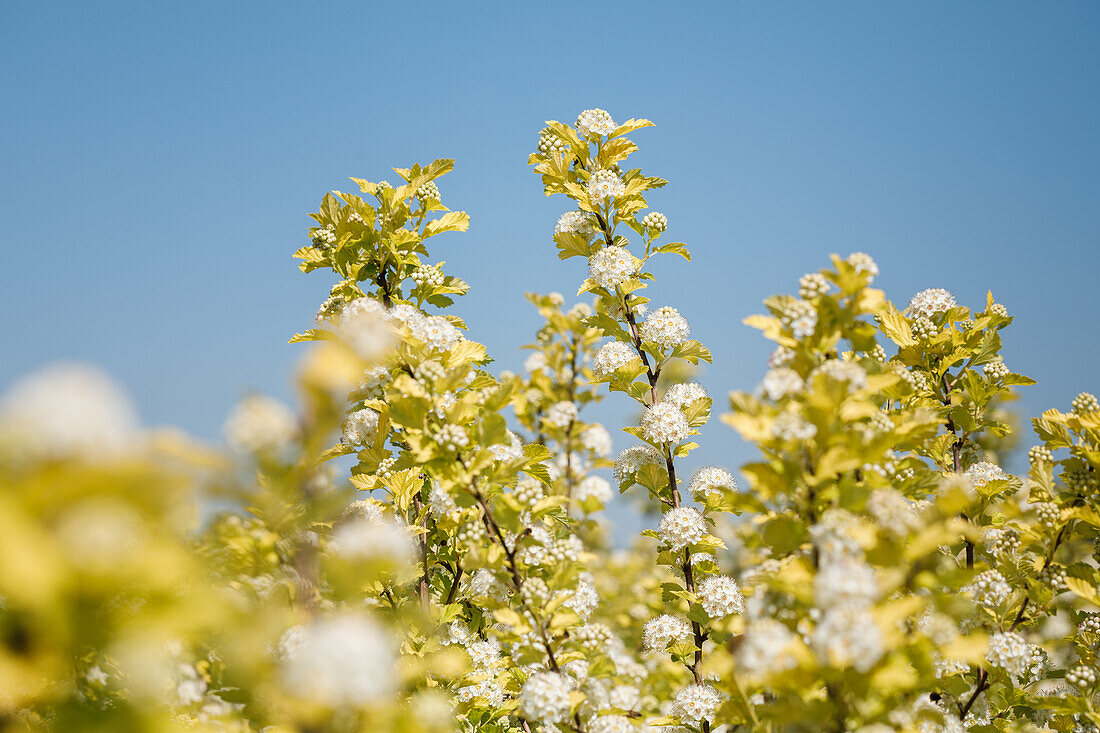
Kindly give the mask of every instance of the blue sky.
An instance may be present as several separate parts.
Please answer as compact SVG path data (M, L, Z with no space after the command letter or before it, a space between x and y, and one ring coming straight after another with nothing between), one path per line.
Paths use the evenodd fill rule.
M470 232L438 239L433 252L473 286L458 308L504 368L518 368L538 318L522 299L524 290L575 292L584 265L557 260L549 235L565 199L547 199L525 163L543 119L572 120L583 107L601 106L617 118L649 117L658 127L635 134L638 165L673 182L650 199L696 259L658 266L654 303L677 305L716 358L702 379L714 395L756 385L769 346L740 320L772 293L793 291L799 275L824 265L830 252L869 251L883 270L878 283L899 303L924 287L948 287L966 304L981 305L989 288L1018 318L1005 337L1008 366L1040 380L1021 403L1029 413L1067 404L1079 390L1099 390L1096 278L1100 232L1100 6L1094 2L753 3L415 3L98 3L6 4L1 11L0 215L6 265L0 272L5 334L0 385L53 359L95 361L130 387L148 423L175 423L202 437L215 438L228 407L250 387L289 397L289 375L303 348L285 344L289 335L308 325L330 282L320 273L303 277L290 260L324 191L349 187L348 176L382 179L390 167L453 156L457 170L440 182L447 202L472 214ZM751 454L716 420L703 434L700 460L736 466ZM615 397L600 410L613 423L628 407Z

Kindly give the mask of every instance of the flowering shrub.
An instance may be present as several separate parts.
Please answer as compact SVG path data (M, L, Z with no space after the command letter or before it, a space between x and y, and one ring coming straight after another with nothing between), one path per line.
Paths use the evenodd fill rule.
M866 253L838 256L746 320L776 345L756 390L731 394L719 418L760 451L737 478L727 465L684 470L715 405L691 370L712 357L675 305L648 299L664 254L691 259L686 244L666 241L670 223L645 198L668 182L626 166L646 119L617 124L608 112L591 108L573 126L549 121L530 160L547 193L570 200L551 236L562 260L587 259L575 305L556 294L527 296L545 323L527 350L522 374L492 372L492 358L451 309L469 287L430 256L429 239L468 228L468 215L446 208L439 183L452 161L394 170L399 185L353 178L359 192L326 194L298 261L335 279L311 327L291 340L314 343L298 376L299 409L257 395L240 402L225 421L226 450L211 450L172 432L143 430L110 380L82 367L53 368L12 387L0 405L0 720L3 730L432 731L622 733L633 731L1096 731L1100 629L1100 403L1090 393L1034 419L1027 476L1012 476L998 464L1015 435L1005 403L1033 380L1013 372L1000 356L1002 334L1013 319L991 296L975 311L941 288L920 291L902 310L872 286L879 268ZM606 513L614 485L645 505L649 527L627 550L612 545ZM586 411L606 391L638 408L613 461L613 435Z

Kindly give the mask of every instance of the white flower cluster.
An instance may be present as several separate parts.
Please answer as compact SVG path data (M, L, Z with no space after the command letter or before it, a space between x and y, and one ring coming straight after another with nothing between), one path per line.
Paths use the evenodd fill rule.
M287 406L280 402L265 396L257 395L242 400L230 413L225 423L223 430L229 444L236 449L259 453L268 453L280 451L292 443L298 432L298 423L295 415Z
M653 465L661 465L665 462L663 456L650 446L633 446L622 451L616 459L614 471L617 480L621 483L646 466Z
M722 468L710 466L698 469L693 476L690 483L690 489L695 499L702 502L708 494L720 492L724 490L735 491L737 487L736 481L732 474Z
M813 335L817 324L817 311L813 303L807 300L793 300L782 310L781 321L785 327L790 328L795 338L805 338Z
M538 672L530 676L523 685L519 695L519 712L526 718L546 724L555 724L563 721L567 718L570 707L569 697L572 686L568 678L556 672Z
M344 304L344 299L340 296L330 296L320 305L315 317L315 322L319 327L328 320L337 318Z
M563 212L555 226L554 234L573 233L589 238L595 234L598 224L594 214L578 210Z
M415 195L416 199L422 204L426 204L432 201L440 201L440 192L437 185L434 181L430 181L416 188Z
M394 344L394 336L392 314L388 314L382 304L372 298L362 297L345 304L340 310L336 322L340 337L346 343L361 357L369 361L379 360L387 354Z
M551 426L562 429L567 428L576 418L578 414L578 409L575 403L568 401L560 401L551 406L547 411L544 418L545 422Z
M872 279L879 274L879 268L870 255L862 252L854 252L847 257L846 262L854 268L856 272L861 272L868 273Z
M576 127L584 136L593 137L598 137L611 134L618 127L609 113L603 109L595 108L582 111L578 116L576 122Z
M842 667L850 666L861 672L868 672L883 654L881 633L869 610L861 606L845 604L829 610L817 624L813 632L812 645L820 657L830 663Z
M663 400L646 409L641 420L641 427L647 440L656 443L668 443L677 444L686 439L690 432L688 421L681 409L677 405Z
M965 470L964 475L969 481L972 486L979 489L983 488L991 481L997 481L1006 480L1011 477L999 467L994 464L983 461L974 464Z
M637 357L633 349L625 343L618 341L611 341L601 346L592 359L592 370L597 379L610 379L622 368L631 363Z
M349 559L381 562L400 567L411 567L415 560L416 550L414 542L405 528L393 522L356 519L340 524L333 533L331 546L335 553Z
M445 277L441 269L437 266L425 266L423 265L416 268L410 275L411 279L418 285L422 287L429 286L440 286L444 284Z
M652 651L663 651L671 642L689 639L692 635L691 626L686 621L668 614L664 614L650 619L643 624L643 643L646 649Z
M814 298L829 293L830 285L825 276L819 273L807 273L800 278L799 283L799 297L806 300L810 300Z
M692 382L687 383L677 383L670 386L666 391L661 401L673 404L682 409L701 399L709 398L707 391L702 385Z
M943 313L957 306L955 298L949 291L937 288L923 290L914 295L908 304L907 313L912 317L922 317L931 318L938 314Z
M579 614L582 619L587 619L598 605L599 599L593 576L589 573L581 573L576 587L571 593L569 598L564 605L571 608Z
M780 621L769 618L753 618L746 628L743 641L737 650L738 668L744 671L750 678L761 678L790 669L796 665L797 661L791 651L791 645L795 638L791 631Z
M816 368L812 374L816 375L821 374L834 381L847 382L848 393L853 393L865 387L867 383L867 372L856 362L837 359L829 359Z
M735 613L739 614L744 612L744 597L740 587L734 579L726 576L712 576L705 579L699 587L698 594L701 604L711 619L719 619Z
M677 551L700 541L706 532L707 528L703 515L693 507L681 507L670 508L663 516L658 525L658 531L661 541L673 551Z
M642 340L656 344L663 348L671 348L684 343L690 334L690 328L688 322L674 307L665 306L655 310L647 315L640 331Z
M344 423L342 433L342 442L346 445L353 448L363 448L373 446L378 428L380 416L378 412L370 408L363 408L349 413Z
M394 663L394 644L385 631L370 618L358 615L344 614L318 619L309 625L288 630L280 643L282 654L280 669L282 680L287 692L297 697L333 707L364 705L383 699L391 692L396 676L389 671Z
M594 424L586 428L581 432L580 439L582 446L598 457L605 457L610 454L612 447L612 440L608 431L602 425Z
M992 380L995 381L1003 379L1010 375L1010 370L1004 362L1002 358L999 357L986 364L982 367L983 373Z
M717 690L707 684L692 684L680 690L676 695L670 708L671 713L682 720L697 724L713 721L714 717L721 702L721 698Z
M976 603L989 608L995 608L1001 605L1008 597L1011 592L1011 587L1001 573L996 570L986 570L976 576L964 589L973 599Z
M664 232L667 228L668 223L666 218L663 214L654 211L645 215L641 221L642 225L648 229L658 232Z
M1100 401L1095 395L1086 392L1082 392L1075 397L1071 403L1072 412L1079 415L1086 415L1100 411Z
M537 149L539 153L546 155L550 155L555 153L562 154L568 149L567 143L559 137L552 128L546 127L540 131Z
M582 502L588 499L593 499L605 505L609 502L612 496L612 490L610 484L604 479L598 476L589 475L582 479L574 490L574 496L578 502Z
M794 441L808 440L816 436L817 428L797 414L786 412L779 414L773 423L772 430L773 434L781 440Z
M509 444L496 444L489 446L489 450L494 460L506 462L520 460L523 456L523 445L521 439L515 434L508 430Z
M458 450L465 447L469 444L469 438L466 432L461 426L453 424L444 424L435 435L435 442L446 450Z
M329 247L336 243L337 237L334 227L330 224L322 228L316 228L311 233L311 241L317 246L322 249Z
M766 374L761 384L761 390L770 400L777 401L789 395L795 394L804 388L804 382L797 372L787 367L770 368Z
M811 645L823 662L842 667L853 667L862 672L868 671L884 653L881 631L871 615L871 608L880 592L873 568L865 561L862 549L852 536L859 520L843 509L830 509L822 515L821 521L811 528L811 535L820 555L820 567L814 579L814 601L823 613L811 635Z
M605 201L625 194L626 187L618 174L611 170L601 169L593 172L587 186L588 199L594 204L600 204Z
M1031 656L1031 647L1020 633L1010 631L1008 632L997 631L990 636L986 659L993 665L1001 668L1014 677L1024 674Z
M598 286L613 291L617 286L626 282L636 273L639 262L624 246L608 246L595 253L589 260L589 274L594 283Z
M875 489L867 499L867 509L875 519L877 524L896 537L901 538L918 529L921 525L920 518L911 502L899 491L891 487Z

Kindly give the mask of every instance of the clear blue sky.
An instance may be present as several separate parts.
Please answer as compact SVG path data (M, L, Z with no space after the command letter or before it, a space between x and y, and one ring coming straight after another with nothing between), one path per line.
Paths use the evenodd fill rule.
M203 437L215 437L228 407L249 387L288 397L288 377L303 347L285 344L289 334L307 326L330 284L323 274L300 275L291 258L324 191L349 187L348 177L385 178L389 167L453 156L457 170L441 181L447 203L472 214L470 233L439 238L433 252L473 286L458 307L504 368L517 368L538 320L522 298L524 290L575 292L583 263L557 261L549 235L565 199L547 199L525 163L544 119L572 120L583 107L604 106L619 120L644 115L659 126L636 134L641 166L673 182L651 198L696 258L659 267L654 299L678 306L717 358L702 380L715 395L757 384L769 346L740 321L771 293L792 291L800 274L822 266L830 252L868 251L883 268L879 284L899 303L923 287L948 287L966 304L982 305L987 287L1017 316L1004 349L1009 367L1040 379L1022 403L1030 413L1067 404L1079 390L1100 391L1097 279L1100 226L1100 3L991 2L525 3L5 3L0 12L0 212L5 265L0 274L3 333L0 385L47 361L75 358L99 363L131 388L147 423L175 423ZM735 466L750 456L732 432L714 420L704 434L700 459ZM619 395L605 413L614 421L625 407Z

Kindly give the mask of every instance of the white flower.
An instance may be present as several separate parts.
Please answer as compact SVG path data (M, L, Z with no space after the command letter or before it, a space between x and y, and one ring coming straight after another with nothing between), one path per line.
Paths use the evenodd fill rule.
M869 274L873 280L879 273L879 268L872 258L868 254L861 252L854 252L849 255L846 260L848 264L852 266L856 272L864 272Z
M813 631L812 645L824 662L841 667L852 667L861 672L867 672L884 653L880 631L869 611L862 607L851 605L841 605L827 611Z
M466 649L476 669L484 669L489 667L499 660L501 656L499 643L494 638L489 640L477 641L467 646Z
M578 412L576 404L570 401L562 401L556 403L549 408L544 418L545 422L550 425L558 428L565 429L576 419Z
M695 499L701 501L710 493L725 490L735 491L737 487L735 478L726 470L711 465L697 470L691 479L690 488Z
M245 398L232 410L226 420L223 431L229 444L239 450L257 453L267 453L278 452L289 446L297 436L298 426L297 417L285 404L261 394Z
M436 443L447 450L458 450L465 447L469 444L469 438L465 431L461 426L453 424L445 424L439 430L435 437Z
M461 702L469 702L477 698L484 699L490 707L498 707L505 702L506 694L504 690L493 678L489 678L461 688L456 691L456 698Z
M600 250L591 256L589 260L589 273L592 280L597 286L611 290L626 282L634 275L637 270L639 262L626 248L619 246L608 246Z
M539 722L551 724L562 722L567 718L570 707L569 695L571 690L571 685L568 679L560 674L552 672L540 672L531 675L524 684L519 695L519 711L525 717Z
M618 127L608 112L599 108L583 110L578 116L576 123L577 129L585 136L597 137L610 134Z
M907 314L913 317L922 317L931 318L937 314L945 312L957 306L955 298L948 290L938 289L926 289L919 292L912 297L907 309Z
M593 577L588 573L581 573L577 586L571 593L569 599L564 604L577 612L583 619L587 619L597 606L599 601L598 593L593 581Z
M407 530L397 524L388 522L374 522L368 519L358 519L338 525L332 537L332 548L340 556L352 559L362 559L387 562L399 566L410 566L415 562L416 550L414 543Z
M987 570L975 576L963 590L969 593L976 603L991 608L995 608L1005 601L1011 592L1011 587L1000 572L996 570Z
M842 605L853 605L865 607L873 603L879 592L878 586L873 568L864 561L856 557L842 555L838 557L830 557L823 563L814 579L814 601L821 609L829 609Z
M699 587L698 594L701 604L708 615L713 619L719 619L734 613L740 614L744 612L744 599L741 589L734 579L726 576L712 576L705 579Z
M621 684L613 687L609 695L609 701L612 707L629 711L634 711L639 707L641 700L641 692L637 687L627 684Z
M631 477L644 467L651 465L663 465L665 458L649 445L635 446L623 450L617 458L614 471L617 479L620 483Z
M511 461L520 460L523 456L523 445L521 439L515 434L508 430L507 434L509 439L509 444L496 444L489 446L489 450L494 459L500 461Z
M709 396L705 388L701 385L697 383L677 383L670 386L666 391L662 399L665 402L671 403L682 409L690 405L698 400L708 398Z
M505 598L508 591L504 584L499 581L492 572L485 568L481 568L474 573L470 578L468 585L468 590L471 596L476 597L487 597L501 600Z
M658 531L661 541L671 549L675 551L696 543L706 534L706 523L702 514L694 508L681 506L670 509L664 514L658 525Z
M139 421L129 397L106 373L91 365L62 363L47 366L17 381L0 401L0 443L11 441L12 455L40 457L69 455L95 459L132 449L139 432Z
M797 663L789 648L795 637L784 624L774 619L765 618L752 620L746 629L743 642L739 647L737 653L739 667L752 677L762 677L792 668Z
M610 379L621 369L637 359L637 355L632 348L625 343L618 341L611 341L601 346L592 359L592 368L594 375L597 379Z
M365 520L375 524L384 520L384 505L376 500L370 499L361 499L350 502L341 515L346 518Z
M856 362L837 359L829 359L816 368L812 374L816 375L821 374L832 380L847 383L848 392L853 393L865 387L867 383L867 372Z
M611 499L612 493L610 484L604 479L598 476L587 476L578 484L574 491L574 496L578 502L582 502L589 498L593 498L602 504L606 504Z
M784 308L781 318L781 322L790 329L796 338L805 338L813 335L817 322L817 312L813 303L806 300L794 300Z
M1031 656L1031 647L1020 633L996 631L990 638L986 658L993 665L1001 668L1013 676L1024 675Z
M664 614L647 620L643 626L643 642L646 649L653 651L660 651L665 649L670 642L686 640L692 636L691 626L686 621L667 614Z
M867 499L867 508L878 524L889 532L898 537L902 537L919 528L921 524L920 518L915 509L913 504L898 491L891 487L875 489Z
M598 205L607 200L613 199L625 193L626 187L618 174L611 170L601 169L593 172L589 180L587 188L588 197L592 203Z
M792 369L785 367L772 368L766 373L761 385L761 389L772 401L777 401L788 395L794 394L802 390L804 383L801 377Z
M772 431L775 436L783 440L793 441L808 440L814 437L817 430L815 426L796 414L785 412L777 416L772 427Z
M296 697L332 707L362 705L385 699L392 691L396 676L392 671L395 651L393 642L385 631L371 619L360 615L343 614L314 620L310 625L289 630L280 646L285 651L279 667L285 690Z
M674 307L664 306L648 314L640 330L640 334L643 341L654 343L664 348L671 348L684 343L690 334L690 328L687 321Z
M612 714L593 718L588 729L590 733L637 733L638 729L633 725L628 717L618 714Z
M413 324L412 331L414 336L427 345L439 350L447 350L463 339L457 328L442 316L427 316L422 323Z
M1006 480L1011 477L999 467L994 464L982 461L974 464L965 470L964 474L974 488L984 488L989 481L995 481Z
M601 425L594 423L581 432L580 437L581 444L587 449L597 456L601 457L605 457L610 454L612 447L612 440L608 431Z
M654 211L645 215L641 221L642 225L648 229L663 233L667 228L668 224L667 219L663 214Z
M769 368L776 368L786 366L793 360L795 353L791 348L782 345L776 347L769 356L767 364Z
M524 369L529 372L538 372L544 369L547 365L547 358L544 352L538 351L533 351L526 359L524 363Z
M372 298L362 297L344 305L339 312L337 323L340 337L362 358L371 361L379 360L387 354L394 344L394 334L390 318L382 304Z
M349 447L362 448L373 445L378 428L380 416L378 412L370 408L363 408L350 413L346 419L343 428L343 443Z
M821 273L807 273L799 279L799 296L804 299L809 300L815 297L826 294L830 289L830 285L827 279Z
M576 210L563 213L555 226L554 234L573 233L589 238L596 233L597 221L593 213Z
M708 722L712 721L721 702L721 698L717 691L709 685L703 684L692 684L680 690L676 695L669 711L682 720L697 723Z
M641 420L641 427L647 440L656 443L680 443L687 437L691 430L685 415L676 405L665 402L660 402L646 409Z

